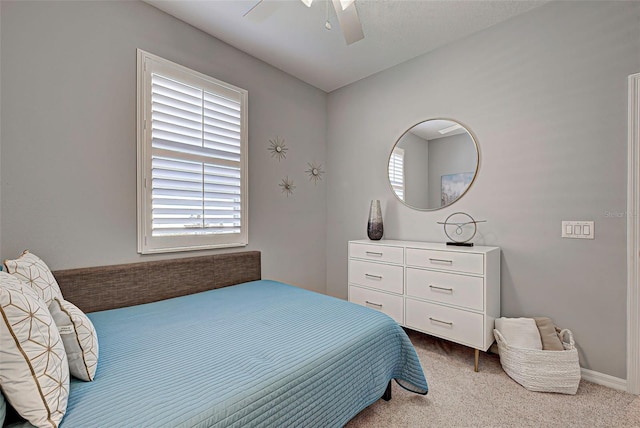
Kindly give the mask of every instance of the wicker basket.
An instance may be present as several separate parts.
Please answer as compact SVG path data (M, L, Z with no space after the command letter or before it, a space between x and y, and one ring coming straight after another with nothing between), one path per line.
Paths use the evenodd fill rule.
M498 346L502 367L509 376L528 390L543 392L553 392L574 395L577 391L581 376L578 354L571 330L565 329L561 331L560 335L565 351L556 351L527 349L510 346L500 332L494 328L494 333ZM563 341L566 333L569 338L569 343Z

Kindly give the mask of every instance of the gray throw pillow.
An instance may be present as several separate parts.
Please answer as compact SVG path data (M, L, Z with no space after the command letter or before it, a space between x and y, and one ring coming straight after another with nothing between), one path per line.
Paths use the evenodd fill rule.
M560 339L556 331L555 326L550 318L544 317L534 317L535 321L539 331L542 343L543 350L556 350L563 351L564 348Z

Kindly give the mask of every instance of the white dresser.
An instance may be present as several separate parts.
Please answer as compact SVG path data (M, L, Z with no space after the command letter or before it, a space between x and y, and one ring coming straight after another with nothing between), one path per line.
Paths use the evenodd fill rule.
M478 369L479 350L486 351L494 341L493 330L495 318L500 317L500 248L483 246L466 247L450 246L445 244L410 241L382 240L378 241L361 240L349 242L348 280L349 284L348 297L350 301L384 312L397 321L400 325L471 347L475 349L475 371Z

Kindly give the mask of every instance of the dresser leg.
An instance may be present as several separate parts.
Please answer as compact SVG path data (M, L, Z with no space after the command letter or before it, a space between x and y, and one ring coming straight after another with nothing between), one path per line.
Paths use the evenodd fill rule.
M479 358L479 351L478 349L474 349L475 358L474 369L475 372L478 372Z

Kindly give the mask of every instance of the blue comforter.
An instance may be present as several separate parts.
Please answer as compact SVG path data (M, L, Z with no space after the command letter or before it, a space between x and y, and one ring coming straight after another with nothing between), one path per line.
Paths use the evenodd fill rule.
M254 426L339 427L382 396L390 379L396 379L404 387L425 395L428 388L417 354L405 333L391 318L379 312L344 301L273 281L262 280L149 304L89 314L99 335L100 357L95 382L72 381L67 413L60 427L239 427Z

